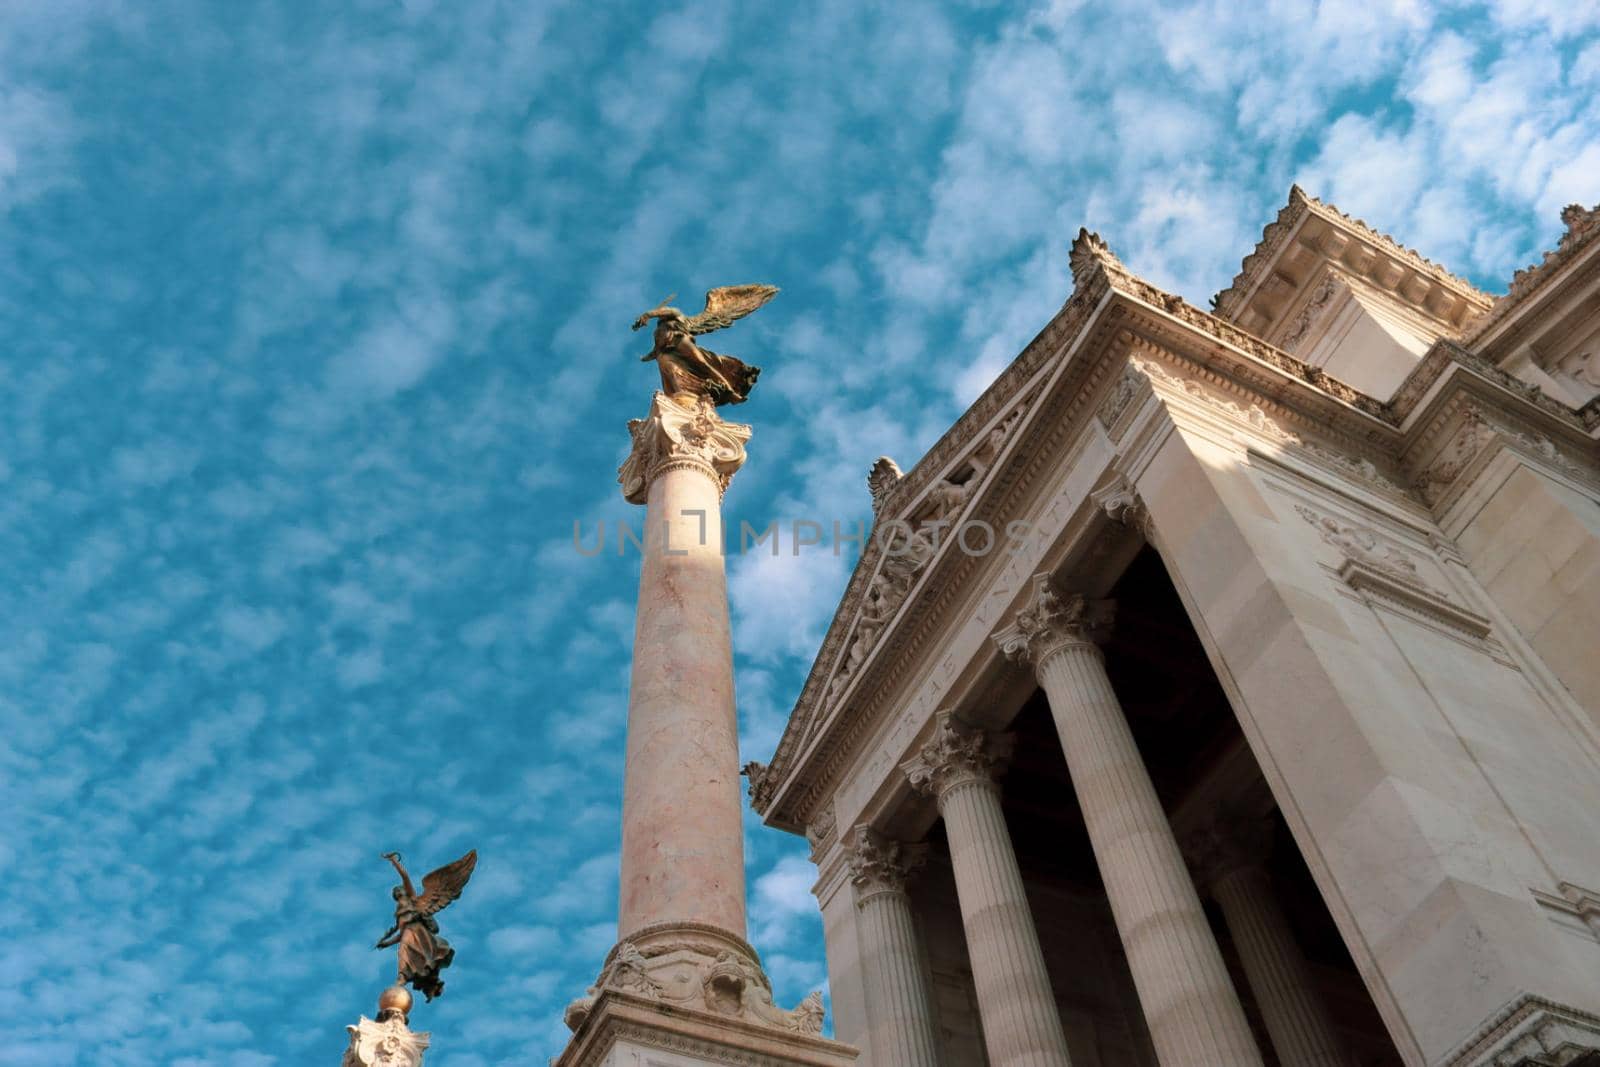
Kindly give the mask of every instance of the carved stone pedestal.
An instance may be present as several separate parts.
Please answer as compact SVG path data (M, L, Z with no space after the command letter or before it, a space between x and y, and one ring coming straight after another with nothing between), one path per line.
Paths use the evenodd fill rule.
M735 1064L744 1067L845 1067L855 1062L856 1049L820 1036L692 1009L676 1008L665 1002L613 989L602 990L562 1056L553 1061L553 1067L701 1067L708 1064Z

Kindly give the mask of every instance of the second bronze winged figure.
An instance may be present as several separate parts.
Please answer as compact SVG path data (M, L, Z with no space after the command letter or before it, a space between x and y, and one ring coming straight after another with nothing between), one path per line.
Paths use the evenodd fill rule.
M656 307L640 315L633 324L634 331L643 328L652 318L656 320L653 348L641 361L657 360L660 371L663 391L670 395L694 394L707 397L716 405L744 402L760 373L760 368L698 346L695 337L723 328L765 305L779 290L773 286L756 284L720 287L707 292L705 311L691 317L667 303L674 298L670 295Z
M376 944L377 949L399 946L397 984L404 985L408 982L430 1001L443 992L444 984L439 973L452 963L455 952L447 940L440 936L438 923L432 916L458 898L473 873L478 857L474 849L454 862L434 870L423 878L422 892L418 895L397 851L382 856L393 865L403 882L391 891L395 902L395 923Z

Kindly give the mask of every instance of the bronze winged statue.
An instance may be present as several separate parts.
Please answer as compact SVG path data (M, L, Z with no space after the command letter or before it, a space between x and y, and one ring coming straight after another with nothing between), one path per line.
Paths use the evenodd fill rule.
M439 926L433 916L459 897L471 876L477 861L476 851L472 850L458 860L434 870L423 878L422 893L418 895L397 851L383 855L394 867L404 883L391 891L395 902L395 923L374 946L377 950L399 945L397 984L402 986L408 982L430 1001L442 993L444 985L439 973L453 962L454 950L439 933Z
M663 391L670 395L694 394L708 397L717 406L745 401L760 372L760 368L702 348L694 341L697 336L724 328L761 307L780 291L774 286L753 284L714 288L707 293L705 310L691 318L667 303L674 298L670 295L656 307L640 315L631 326L636 331L655 318L654 347L640 361L657 360L660 371Z

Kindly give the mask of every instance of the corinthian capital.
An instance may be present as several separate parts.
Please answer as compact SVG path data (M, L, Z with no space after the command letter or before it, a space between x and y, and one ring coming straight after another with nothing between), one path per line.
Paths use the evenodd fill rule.
M1038 664L1053 650L1073 643L1098 643L1109 629L1114 612L1113 601L1091 600L1079 595L1063 595L1055 588L1048 574L1039 574L1033 578L1028 600L1008 625L993 634L992 638L1003 654L1015 662Z
M937 714L934 735L915 757L900 765L912 787L924 793L940 798L955 786L971 782L994 782L1000 765L1009 757L1014 741L1012 734L997 735L956 722L948 711Z
M852 843L848 849L848 862L852 883L856 888L860 899L881 892L903 892L908 878L926 862L926 844L907 844L890 839L862 825L855 830Z
M633 449L618 471L624 497L631 503L645 504L650 482L660 473L677 465L702 471L724 490L746 459L745 445L752 433L751 426L723 421L710 398L691 393L669 395L656 391L647 418L628 421Z

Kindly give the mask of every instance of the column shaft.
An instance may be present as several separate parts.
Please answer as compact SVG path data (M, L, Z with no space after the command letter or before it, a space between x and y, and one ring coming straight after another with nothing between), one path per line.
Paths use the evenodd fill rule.
M1104 884L1155 1047L1163 1067L1244 1067L1263 1063L1164 812L1108 678L1099 649L1088 640L1073 640L1053 647L1040 657L1037 670L1049 701Z
M1350 1063L1323 1004L1313 989L1310 972L1260 867L1243 867L1218 878L1211 890L1222 910L1280 1062L1296 1067L1347 1067Z
M863 894L858 900L861 953L868 972L866 995L869 1018L870 1045L874 1067L937 1067L930 992L921 963L915 929L906 893L899 889L883 889Z
M939 807L945 822L990 1067L1068 1067L1068 1051L1020 873L999 801L997 786L991 781L972 779L952 785L938 794Z
M618 936L624 940L647 926L668 922L707 922L743 939L746 927L738 746L718 482L709 467L672 462L650 479L629 697Z

